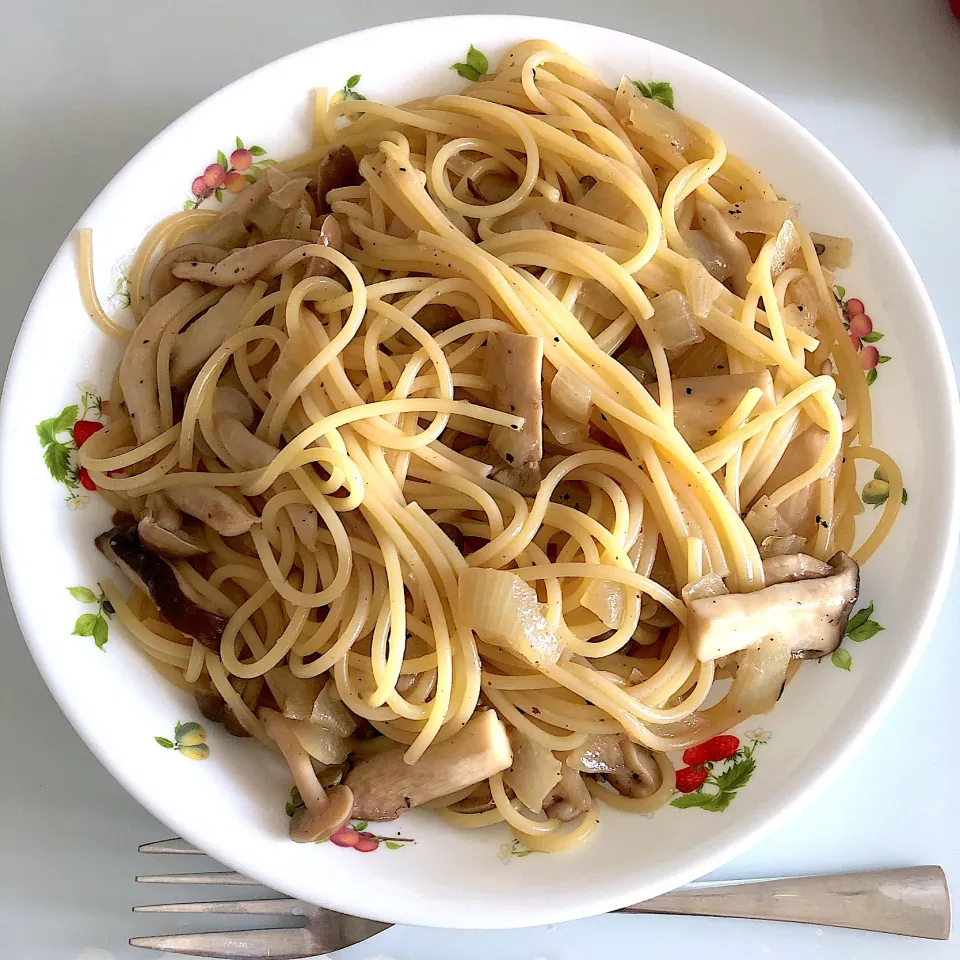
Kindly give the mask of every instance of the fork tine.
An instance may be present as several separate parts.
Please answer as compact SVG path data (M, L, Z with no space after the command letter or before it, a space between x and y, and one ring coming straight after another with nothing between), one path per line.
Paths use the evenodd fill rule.
M247 885L260 886L259 882L240 873L229 871L219 871L221 872L168 874L156 875L142 875L135 877L136 882L149 883L161 883L168 884L173 883L196 884L235 885Z
M158 913L228 914L307 916L311 909L299 900L288 898L260 899L229 901L195 902L133 906L133 912Z
M306 928L290 929L252 930L217 933L191 934L133 938L129 941L132 946L164 951L175 954L203 956L223 960L299 960L303 958L314 957L323 952L313 934Z
M183 854L187 855L196 854L203 854L203 852L188 842L180 838L175 837L165 840L143 844L138 847L138 852L152 854Z

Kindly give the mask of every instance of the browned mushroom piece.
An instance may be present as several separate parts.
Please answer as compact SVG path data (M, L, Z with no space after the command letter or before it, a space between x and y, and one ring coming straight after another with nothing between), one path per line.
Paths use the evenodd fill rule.
M150 304L154 304L176 287L180 281L173 275L173 267L178 263L186 261L198 261L216 263L228 256L230 250L206 243L188 243L176 247L163 256L157 263L150 276L149 291Z
M206 485L182 485L169 488L166 492L168 498L180 510L202 521L224 537L238 536L248 532L259 520L251 510L218 488Z
M504 725L493 710L477 714L459 732L448 739L429 746L415 764L407 764L404 759L405 745L392 747L359 762L345 778L345 784L354 791L356 817L368 820L393 820L404 810L453 793L503 771L511 765L513 755Z
M462 322L463 318L457 309L448 304L436 302L426 304L413 317L427 332L434 334L454 326Z
M142 542L155 552L172 559L186 558L206 553L209 549L205 544L182 528L182 516L163 493L156 492L148 495L146 499L146 511L138 524L138 533Z
M206 677L202 677L193 688L193 694L199 710L203 717L213 722L222 724L224 720L225 702L218 692Z
M182 283L150 307L131 337L125 349L119 368L118 379L137 439L142 445L161 433L160 407L157 376L157 358L162 334L179 313L203 295L203 288L196 283Z
M147 548L141 540L135 524L130 523L117 526L97 537L95 543L104 556L120 568L133 583L153 600L163 617L179 632L219 653L221 638L228 618L203 607L185 592L185 587L173 566L166 560Z
M797 555L765 561L781 580L754 592L699 598L688 604L687 632L693 652L702 661L717 659L775 638L785 643L793 657L798 659L819 658L834 651L842 641L848 618L859 594L859 566L847 553L837 552L825 567L815 559Z
M592 805L592 798L579 772L563 764L560 780L543 801L543 812L550 818L566 823L576 819L588 811Z
M542 378L543 342L541 338L508 332L496 332L489 335L484 360L484 376L494 387L494 404L498 410L524 418L524 425L518 429L497 425L490 432L489 444L499 455L506 466L517 472L516 482L526 481L531 486L534 475L539 486L539 466L543 451L542 438ZM531 475L526 477L520 475L524 469Z
M348 186L358 185L363 182L354 153L346 146L340 145L332 148L320 163L318 169L314 187L317 205L318 215L330 213L330 207L327 201L327 194L332 190Z
M623 766L606 775L606 779L621 795L635 799L642 799L650 796L663 786L663 773L658 762L651 752L630 740L625 736L621 736L620 745L623 756Z
M281 259L297 249L307 245L307 241L299 240L280 239L267 241L235 251L219 262L199 261L186 261L173 265L173 275L181 279L193 280L219 287L232 286L250 281L271 268Z
M188 327L176 336L171 355L170 377L172 384L177 387L183 386L194 378L203 365L228 337L237 331L243 318L242 308L252 289L249 284L238 284L223 295L220 300L192 322Z
M299 843L314 842L328 838L351 817L354 806L354 796L349 786L340 785L325 791L318 778L309 755L288 726L291 722L275 711L263 708L260 713L266 732L276 743L289 766L304 806L296 811L291 821L289 834L292 840Z
M338 252L342 250L343 242L342 232L338 222L334 216L328 214L323 220L320 227L320 235L317 241L320 245L330 247ZM329 260L314 256L310 260L305 274L305 278L316 277L334 277L338 272L338 268Z

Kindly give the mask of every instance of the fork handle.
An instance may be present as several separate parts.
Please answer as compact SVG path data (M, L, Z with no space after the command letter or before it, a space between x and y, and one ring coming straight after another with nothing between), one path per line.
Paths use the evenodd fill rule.
M948 887L943 870L938 865L865 872L741 882L694 884L625 908L617 912L690 915L800 922L943 940L949 938L951 913Z

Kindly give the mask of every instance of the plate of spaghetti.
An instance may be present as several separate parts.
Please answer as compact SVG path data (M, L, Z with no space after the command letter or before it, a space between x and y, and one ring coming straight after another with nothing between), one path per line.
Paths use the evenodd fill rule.
M821 145L768 102L709 67L647 41L586 25L519 17L456 17L386 26L317 45L259 70L198 105L140 152L93 203L54 260L28 313L9 372L2 409L3 565L18 615L38 665L69 719L118 780L156 815L220 860L280 891L350 913L409 923L499 928L574 919L655 895L718 866L772 829L831 776L874 729L916 662L942 596L956 532L957 393L934 312L904 248L860 186Z

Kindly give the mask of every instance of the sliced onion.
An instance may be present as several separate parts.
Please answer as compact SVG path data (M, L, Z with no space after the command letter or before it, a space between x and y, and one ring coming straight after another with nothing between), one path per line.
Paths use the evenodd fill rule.
M737 674L728 695L729 700L744 717L767 712L775 705L782 691L791 657L789 640L782 637L769 637L759 645L740 652Z
M601 622L611 629L619 628L623 620L625 608L625 601L624 590L621 585L611 581L599 579L592 579L586 589L581 600L581 605L595 614Z
M806 540L795 534L784 536L770 536L763 539L760 545L760 555L762 560L783 556L804 553L806 546Z
M664 142L680 152L687 151L696 138L679 113L656 100L643 97L625 77L621 82L615 102L615 110L617 102L626 107L628 123L637 131L658 141Z
M544 423L558 443L562 445L568 445L572 443L585 441L589 435L589 422L585 420L577 421L568 417L559 410L556 404L548 400L544 406Z
M523 230L537 230L550 231L551 227L538 211L534 210L506 214L497 221L497 232L503 234Z
M690 248L699 262L703 265L711 276L718 281L722 282L729 278L732 272L731 267L720 246L716 241L701 230L683 230L680 234Z
M811 275L805 274L791 283L788 289L788 302L798 307L803 307L802 312L814 325L824 315L824 306L818 285Z
M695 317L702 320L707 317L713 304L723 292L723 288L721 284L699 260L688 259L684 262L681 272L681 279L690 308Z
M511 174L495 171L489 171L480 176L477 181L467 179L467 187L473 196L487 204L492 205L507 199L515 193L519 185L516 177Z
M313 724L317 724L330 730L339 736L344 738L352 735L356 731L357 725L354 716L335 695L335 687L332 682L328 682L315 700L309 719Z
M770 537L786 537L792 535L793 531L767 496L758 499L745 516L744 521L754 540L758 545Z
M746 200L734 203L725 209L724 215L733 228L738 233L757 233L770 235L777 234L788 219L795 219L797 215L797 206L789 201Z
M681 596L685 603L689 604L694 600L709 597L720 596L729 593L721 575L714 573L710 573L684 586L681 591Z
M811 233L811 238L821 264L824 268L832 270L848 268L852 262L853 248L853 241L849 238Z
M615 221L619 223L627 208L631 206L631 201L623 192L612 184L600 181L595 183L584 195L577 205L581 208Z
M502 774L504 782L511 786L520 802L533 812L540 812L546 797L560 781L562 773L562 765L550 750L519 731L514 729L510 731L509 736L513 751L513 762L510 768Z
M325 727L306 721L286 720L302 746L312 758L325 765L330 765L342 763L347 759L347 750L344 741L330 730Z
M578 304L582 304L608 320L615 319L624 313L624 307L616 296L596 280L588 279L583 282L577 300Z
M795 304L791 304L782 309L781 314L784 324L812 337L816 338L818 334L815 318L803 308Z
M623 753L618 735L614 734L588 736L581 747L567 754L564 761L566 765L580 772L592 774L611 773L624 765Z
M314 704L324 685L323 678L298 678L285 667L274 667L266 673L266 680L279 705L284 716L296 720L309 720Z
M574 421L585 423L589 420L593 407L593 391L589 384L567 366L560 366L550 386L550 396L560 412Z
M652 299L651 303L655 311L652 321L663 342L665 350L673 352L702 341L704 337L703 333L693 314L685 297L677 290L670 290Z
M785 219L778 232L771 261L771 272L774 277L778 276L794 258L799 250L799 238L793 220Z
M642 383L653 382L656 378L652 356L649 350L635 347L628 347L617 356L617 360L635 377Z
M484 641L503 646L536 667L557 662L562 651L561 644L544 617L535 590L514 574L485 568L469 568L460 573L458 599L462 621Z

